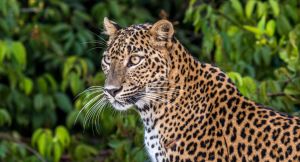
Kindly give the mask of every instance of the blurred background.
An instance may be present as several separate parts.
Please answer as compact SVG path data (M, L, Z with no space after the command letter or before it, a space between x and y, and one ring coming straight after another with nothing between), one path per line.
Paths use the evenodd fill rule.
M80 111L88 102L100 93L95 87L75 98L80 93L92 86L100 86L104 84L105 78L100 65L103 51L106 47L104 41L108 38L101 34L103 27L103 18L107 17L124 27L134 24L147 23L154 23L161 19L166 19L172 22L176 31L175 35L191 54L201 61L217 65L230 76L243 94L254 101L261 103L280 111L296 116L300 116L300 60L299 56L300 38L300 2L296 0L195 0L188 1L174 0L27 0L0 0L0 161L11 162L52 161L56 162L79 161L120 161L133 162L148 161L143 144L143 126L138 114L135 109L125 112L116 111L108 107L101 109L90 109L96 100L86 107L85 111Z

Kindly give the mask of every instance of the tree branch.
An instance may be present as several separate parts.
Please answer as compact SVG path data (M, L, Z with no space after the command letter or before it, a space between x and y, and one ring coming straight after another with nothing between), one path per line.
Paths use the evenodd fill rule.
M186 9L188 8L189 2L190 1L186 1L188 2L183 5L182 6L175 16L172 18L171 22L175 22L176 21L184 14Z
M270 93L266 94L270 97L279 96L283 96L287 95L283 92L278 92L280 93Z
M239 24L235 22L229 17L225 14L219 11L216 10L212 11L216 14L220 15L230 22L234 25L241 29L241 30L246 31L241 24Z
M299 92L300 90L297 86L287 74L284 75L288 78L288 79L294 86Z
M107 150L102 150L98 151L98 155L103 155L110 154L112 151L112 149L105 149ZM63 160L70 160L71 159L69 154L65 155L62 155L61 158Z
M24 143L19 139L12 137L6 134L0 134L0 138L6 139L17 143L19 144L34 154L43 162L47 162L38 152L29 146Z

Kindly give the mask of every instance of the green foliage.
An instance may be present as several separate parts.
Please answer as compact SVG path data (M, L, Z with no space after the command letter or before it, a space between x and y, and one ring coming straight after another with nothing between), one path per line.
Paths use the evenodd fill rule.
M3 126L5 123L9 123L7 124L11 125L11 118L8 112L6 112L8 111L4 109L0 109L0 126Z
M244 1L240 0L221 1L217 0L207 3L208 1L154 1L131 0L122 1L114 0L87 1L31 0L0 0L0 141L0 161L58 161L62 160L81 161L143 161L147 160L143 143L143 127L137 112L133 109L123 114L105 106L101 112L91 109L97 98L82 110L86 104L99 94L100 90L87 92L75 97L89 87L104 85L105 76L101 69L101 59L107 37L101 34L104 17L108 17L122 26L149 22L154 23L159 19L158 14L162 18L169 18L175 26L175 35L191 53L201 61L215 64L226 72L244 95L251 99L280 111L299 116L300 94L300 64L299 51L300 39L299 2L295 0L284 1L272 0L265 1L253 0Z
M67 129L63 126L57 126L55 130L55 135L53 138L53 133L51 130L47 129L43 129L39 128L33 133L31 142L33 146L38 148L39 153L44 157L48 157L49 158L54 157L53 161L59 161L60 157L64 154L64 150L68 148L69 147L71 138Z
M253 0L246 1L230 0L231 1L221 3L216 9L213 5L201 2L192 4L187 10L185 16L186 23L193 23L196 33L200 30L204 35L203 41L201 46L203 49L202 55L198 56L199 60L203 60L208 59L208 62L213 62L227 73L229 76L238 87L242 94L253 100L278 110L297 115L299 111L300 97L300 68L299 45L300 22L297 16L300 11L297 7L298 2L296 0L286 1L282 1L270 0L265 2ZM200 21L197 17L199 9L209 6L212 6L212 14L203 11L201 23L197 23Z

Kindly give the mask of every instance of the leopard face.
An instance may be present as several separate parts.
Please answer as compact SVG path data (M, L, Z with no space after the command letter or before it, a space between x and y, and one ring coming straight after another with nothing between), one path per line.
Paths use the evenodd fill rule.
M149 24L135 25L126 28L122 28L106 18L104 24L107 33L110 37L108 43L109 45L103 54L102 64L102 68L107 77L105 82L104 89L105 96L114 107L118 110L126 110L133 106L135 103L146 95L147 87L155 85L163 84L158 82L167 79L169 72L169 58L168 56L170 48L168 44L170 41L169 37L173 35L173 30L168 26L169 22L165 21L162 22L163 25L157 24L154 26Z

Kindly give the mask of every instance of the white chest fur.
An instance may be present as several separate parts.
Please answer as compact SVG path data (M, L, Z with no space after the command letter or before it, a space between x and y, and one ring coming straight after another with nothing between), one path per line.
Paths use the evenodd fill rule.
M149 130L146 126L145 130L145 134L144 138L145 146L147 150L149 156L153 162L159 162L164 161L162 160L166 158L165 155L165 154L163 150L164 149L161 143L160 142L158 132L157 133L155 129Z
M152 111L150 110L146 112L140 112L141 118L143 120L145 132L144 139L145 147L150 158L152 162L162 162L164 158L166 161L166 154L163 147L164 147L162 141L159 139L161 138L158 131L159 129L159 124L158 124L156 119L154 116L155 113ZM145 105L141 104L137 106L143 106Z

